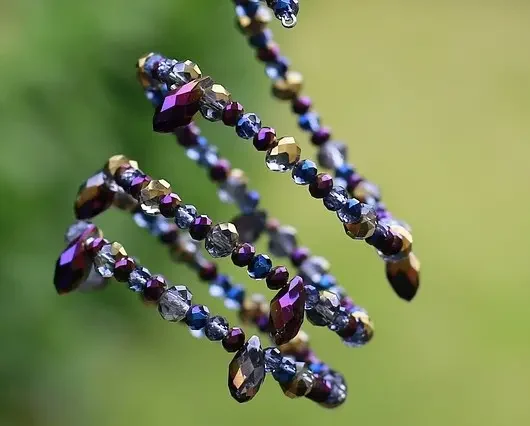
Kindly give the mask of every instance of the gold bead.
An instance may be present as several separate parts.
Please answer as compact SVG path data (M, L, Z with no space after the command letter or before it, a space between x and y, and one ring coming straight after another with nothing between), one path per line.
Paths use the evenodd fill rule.
M280 386L284 392L286 396L292 399L304 396L308 394L312 389L315 383L315 377L313 372L306 366L302 363L298 362L296 366L296 373L293 379L286 383L280 383Z
M137 77L142 87L146 88L150 86L151 84L151 80L145 71L145 64L148 59L155 54L151 52L145 55L144 55L138 59L136 66L137 73Z
M272 18L272 14L268 8L260 6L255 15L251 18L247 15L242 15L237 18L237 24L240 30L247 36L256 35L262 32L266 28L267 24L271 22Z
M267 299L262 295L258 294L254 294L250 297L245 298L241 306L239 314L241 320L246 323L251 323L255 321L262 316L268 316L269 310L269 304Z
M140 194L140 198L141 206L144 211L149 214L159 214L159 204L160 198L171 193L172 191L171 186L166 180L161 179L159 180L152 180L141 190Z
M170 79L176 83L171 86L172 90L179 86L202 77L202 72L197 64L189 60L182 61L184 62L179 62L173 66L169 74Z
M362 202L372 205L377 204L375 203L381 199L381 193L379 187L373 183L368 181L362 181L354 188L352 196Z
M105 166L105 170L110 177L115 177L116 172L121 166L125 166L127 165L133 168L138 169L138 164L135 160L131 160L127 157L123 155L115 155L110 157Z
M350 314L353 316L359 324L363 324L363 332L361 337L362 341L362 344L368 343L373 337L374 333L374 325L371 319L366 312L360 310L356 310Z
M230 172L227 179L233 179L241 184L246 185L248 184L248 178L243 170L235 168L230 171Z
M372 236L375 232L376 227L378 222L376 213L374 209L370 206L364 203L361 208L361 218L358 222L352 223L344 224L344 228L347 234L351 238L360 240L368 238Z
M412 251L403 259L393 262L386 262L386 272L387 278L395 292L404 300L411 301L415 296L419 288L420 282L420 273L421 265L419 260Z
M412 234L403 226L394 224L390 226L390 230L402 237L403 243L400 253L403 257L407 256L412 250L412 246L413 240Z
M310 348L310 344L309 337L304 331L300 330L296 336L292 340L287 343L280 346L279 348L282 354L295 356L304 354L308 352Z
M111 242L110 254L113 256L115 260L119 260L122 258L127 256L127 253L122 244L118 242L113 242L112 244Z
M294 168L300 159L301 149L293 137L283 137L278 140L278 142L276 146L267 151L266 158L266 165L271 171L286 172Z
M232 100L231 95L224 86L217 84L209 77L205 77L199 80L199 84L204 91L204 93L200 101L200 110L203 117L210 121L219 121L222 117L224 107Z
M273 87L273 93L276 98L283 100L291 100L297 97L301 91L303 84L303 77L301 73L294 71L288 71L283 78L275 81Z

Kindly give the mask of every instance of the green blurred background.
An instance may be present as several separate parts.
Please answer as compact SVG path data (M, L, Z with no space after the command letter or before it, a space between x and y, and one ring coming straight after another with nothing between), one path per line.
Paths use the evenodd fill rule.
M72 201L79 184L112 154L122 153L139 160L143 169L171 181L182 197L218 218L232 218L234 207L220 205L203 172L188 161L170 138L151 133L151 108L135 81L134 63L140 54L152 50L198 62L204 72L224 84L248 109L257 111L281 133L298 135L305 155L314 158L315 150L297 128L287 106L271 100L267 79L243 38L234 29L231 1L93 0L89 2L20 0L1 4L0 25L0 128L2 132L0 275L0 425L204 425L343 424L423 426L530 425L529 319L530 271L528 264L530 117L530 4L527 0L363 1L339 0L301 0L300 24L291 32L274 25L277 39L306 79L306 90L337 138L349 143L351 158L364 174L381 184L390 209L413 225L416 251L422 260L422 288L413 304L399 301L385 281L382 264L371 250L346 238L334 217L285 176L267 173L262 157L235 137L233 130L204 123L204 132L236 166L244 166L267 206L283 223L297 225L301 243L328 257L339 280L376 321L375 341L361 350L346 349L329 332L308 327L317 351L347 377L350 391L348 404L332 412L305 400L288 401L273 380L268 380L255 400L241 407L230 398L226 386L228 355L205 341L191 338L186 329L166 323L117 285L95 294L56 295L52 283L54 262L63 245L63 232L72 220ZM110 239L119 239L154 272L163 272L174 282L189 282L197 300L205 301L216 311L225 312L188 271L171 263L163 249L123 213L110 212L97 221ZM245 285L261 288L239 274ZM233 271L228 261L221 264L222 270Z

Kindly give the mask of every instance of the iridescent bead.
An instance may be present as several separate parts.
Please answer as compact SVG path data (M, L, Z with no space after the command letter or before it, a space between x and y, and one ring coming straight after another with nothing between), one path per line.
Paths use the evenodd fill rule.
M142 291L142 295L144 300L148 302L152 302L156 303L160 298L167 288L167 284L166 280L163 276L159 275L153 275L147 282L145 286Z
M209 310L206 306L202 305L194 305L187 311L185 321L191 330L199 330L205 327L209 317Z
M198 142L198 138L200 137L201 131L195 123L191 122L190 124L175 129L175 133L177 140L178 144L182 146L187 148L196 145Z
M152 179L148 176L144 174L140 174L132 179L131 183L129 188L124 188L129 194L137 200L139 200L140 195L142 190L147 186Z
M362 206L361 211L361 215L360 219L356 222L352 223L344 224L344 227L347 234L349 236L353 239L357 239L362 240L370 237L374 234L377 224L377 216L375 210L370 206L366 204L361 203Z
M348 193L343 187L339 186L334 186L331 190L329 194L323 198L324 205L328 210L333 211L338 211L342 209L345 205L348 200Z
M291 170L297 164L300 159L301 149L293 137L283 137L278 140L278 144L267 152L266 157L266 165L271 171L284 172Z
M262 279L266 278L272 267L272 262L268 256L263 254L255 255L248 267L248 273L251 278L256 279Z
M205 248L212 257L217 258L229 256L238 243L239 239L238 233L234 225L230 223L221 223L212 227L207 236L206 237Z
M174 59L165 58L160 61L154 70L153 77L161 83L167 84L171 83L169 78L169 74L173 66L179 62Z
M354 198L349 199L341 210L337 211L337 215L340 220L345 224L354 223L360 221L362 216L362 204Z
M191 307L192 294L186 286L173 286L165 291L160 298L158 302L158 310L162 318L168 321L175 322L183 320Z
M174 218L177 212L177 208L181 206L181 199L176 193L170 193L160 198L159 205L159 210L162 215L167 218Z
M316 376L313 386L310 392L305 396L309 399L315 402L320 403L325 403L331 395L332 389L332 381L325 379L321 376Z
M190 236L195 240L200 241L205 239L212 226L212 220L206 215L201 215L196 217L189 229Z
M414 298L419 288L420 282L420 262L414 253L410 252L407 257L396 262L386 262L386 276L392 287L398 296L405 300L410 301Z
M222 343L224 349L228 352L236 352L244 345L245 341L245 333L240 327L234 327L229 330L227 335L223 338Z
M318 114L314 112L307 112L299 117L298 123L301 129L314 133L320 128L320 118Z
M136 67L137 77L143 88L144 87L145 88L151 85L151 80L148 74L145 69L145 65L147 60L155 54L151 52L151 53L146 54L139 58L137 62Z
M124 165L117 170L114 178L117 185L121 187L124 191L130 194L133 181L140 177L145 176L142 171L134 168L127 165Z
M222 182L226 181L231 169L229 160L224 159L219 159L213 166L210 170L210 177L213 181L218 182Z
M257 319L264 315L268 316L269 310L269 304L267 298L260 294L254 294L243 300L239 314L239 316L242 321L247 323L252 322L256 322Z
M335 168L335 174L337 178L341 178L347 181L349 180L351 175L353 175L355 171L352 165L345 163Z
M248 39L249 43L252 47L259 48L266 47L267 43L272 40L272 32L270 29L266 29L261 32L255 35L250 36ZM257 5L259 3L253 3Z
M139 200L141 204L141 208L148 214L155 215L160 213L159 207L160 199L165 196L171 193L171 186L166 180L161 179L159 180L151 180L141 191Z
M311 139L312 143L317 146L320 146L328 142L331 137L331 129L330 129L326 127L322 127L318 129L318 131L312 134Z
M359 173L353 172L347 179L347 190L348 190L350 194L352 194L357 186L364 180L363 177L358 174Z
M293 357L296 359L303 360L308 359L310 353L309 336L304 331L300 330L296 336L288 342L280 346L280 350L284 355Z
M299 185L307 185L313 182L316 178L318 171L315 163L309 160L302 160L293 168L292 175L294 182Z
M259 204L260 196L257 191L245 191L245 193L238 196L236 199L237 204L240 210L244 214L250 214L256 209Z
M313 325L320 326L326 326L332 323L339 311L340 307L340 301L337 295L329 291L322 291L318 302L313 309L307 311L307 318Z
M253 335L244 346L238 351L229 365L228 380L228 385L230 393L235 400L241 403L247 402L255 396L259 390L265 378L265 364L264 355L259 338Z
M306 247L298 247L290 253L290 258L294 266L298 267L309 257L310 253L309 249Z
M120 243L114 242L111 244L107 244L102 247L97 253L94 258L94 266L96 270L101 276L105 278L109 278L113 276L115 264L116 261L128 255Z
M347 386L343 376L332 370L330 370L324 375L323 379L331 384L331 391L327 398L324 402L320 402L319 405L326 408L335 408L343 404L347 397Z
M299 0L275 0L273 8L274 12L278 19L282 19L285 15L288 20L288 15L292 14L296 16L299 12ZM282 22L283 24L283 19Z
M351 195L360 201L371 205L375 205L381 198L381 193L379 187L373 183L368 181L364 180L357 185Z
M306 284L310 284L314 285L318 287L321 281L324 274L330 271L330 264L325 258L318 256L312 256L301 264L299 271L302 276L306 282Z
M273 377L280 383L287 383L295 377L296 373L296 363L292 359L287 357L283 357L281 362L279 366L276 370L272 372Z
M234 203L238 199L244 196L245 192L246 192L248 180L243 171L239 169L232 169L229 174L226 180L219 188L218 194L221 201L227 203Z
M261 128L261 120L256 114L252 113L246 113L241 117L237 123L236 128L236 132L238 136L244 139L251 139L258 133Z
M256 13L251 17L246 14L247 13L238 15L237 21L239 28L244 34L249 35L254 35L258 34L264 30L269 22L271 21L272 17L270 10L264 7L260 7Z
M275 347L269 347L264 350L265 364L265 370L267 373L271 373L277 370L280 366L282 361L282 357L281 353L279 349Z
M254 211L253 213L245 214L241 214L231 221L235 226L239 234L240 240L242 242L252 243L258 240L265 229L267 213L263 211Z
M267 287L272 290L278 290L286 286L288 282L289 278L289 274L288 269L284 266L277 266L272 269L266 279Z
M110 188L107 181L107 178L104 172L98 172L87 180L84 184L80 186L75 203L74 209L76 218L79 219L89 219L108 209L112 204L114 196L114 192Z
M65 234L65 243L69 244L76 240L87 230L93 225L89 222L83 221L77 221L68 228Z
M290 381L286 383L282 383L281 387L284 392L284 394L290 398L295 398L302 397L308 394L312 389L315 381L315 377L313 373L304 363L298 362L297 365L297 371L295 377Z
M262 127L259 131L254 137L253 144L255 148L259 151L266 151L273 147L277 144L276 132L273 128L267 127Z
M289 61L286 57L273 54L272 59L266 63L265 68L266 75L272 80L275 81L278 79L286 77L285 75L289 68Z
M306 96L301 96L293 100L292 105L292 109L294 113L301 115L307 113L310 109L312 105L312 102L310 98Z
M243 267L248 266L251 262L255 255L255 250L254 246L248 243L244 243L237 246L232 253L231 257L232 261L236 266Z
M310 310L314 308L319 301L320 299L320 292L315 286L307 284L304 288L306 293L305 308L306 310Z
M231 95L225 88L225 87L219 84L215 84L213 80L209 77L206 77L200 80L200 84L204 91L203 97L200 102L200 111L204 118L210 121L218 121L222 119L223 111L226 106L231 102Z
M204 329L205 336L212 341L221 341L224 337L228 335L229 330L229 326L228 322L225 317L219 316L215 316L209 318Z
M394 221L389 227L388 238L384 245L377 253L386 261L398 261L407 257L412 250L412 245L413 241L412 234L403 226Z
M321 146L318 155L318 161L320 165L326 168L335 170L343 165L345 161L347 154L347 147L344 143L331 141Z
M151 276L150 271L146 268L141 266L137 266L130 274L128 279L128 283L129 289L137 293L142 292Z
M302 88L303 84L303 77L300 73L293 71L287 71L284 78L281 78L275 81L272 89L273 95L279 99L284 100L290 100L296 98L300 92Z
M270 310L271 336L277 345L285 344L295 337L298 333L302 325L304 318L305 296L304 284L303 280L300 276L296 276L290 281L289 285L281 289L271 301Z
M188 229L191 225L195 219L197 215L197 209L192 205L180 205L177 209L175 220L176 225L181 229Z
M278 60L280 53L280 48L277 43L273 41L269 41L265 47L258 48L256 56L259 60L263 62L268 63Z
M240 103L236 102L231 102L225 106L222 115L222 119L224 124L228 126L235 126L243 115L244 113L244 107Z
M196 80L202 77L202 73L198 65L188 60L174 64L168 74L169 83L174 84L178 86L188 83L193 80Z
M318 288L321 289L327 290L337 285L336 279L333 275L329 274L323 274L318 284Z
M333 178L329 174L323 173L319 173L316 178L309 186L309 192L314 198L321 199L325 197L330 193L333 186Z
M104 167L105 172L109 178L114 178L116 173L120 168L125 166L130 167L134 169L138 169L138 162L131 160L127 157L123 155L115 155L110 157Z
M114 277L117 281L122 282L127 282L132 271L134 271L136 267L136 263L134 259L130 257L126 256L121 258L122 259L117 260L114 266Z
M355 310L350 314L354 317L357 324L357 329L354 334L343 339L344 343L348 345L348 346L359 347L363 346L369 342L373 338L374 332L374 327L373 323L367 313L361 310Z
M289 256L293 252L297 246L296 233L296 229L290 226L281 226L279 229L270 233L269 250L274 256L283 257Z

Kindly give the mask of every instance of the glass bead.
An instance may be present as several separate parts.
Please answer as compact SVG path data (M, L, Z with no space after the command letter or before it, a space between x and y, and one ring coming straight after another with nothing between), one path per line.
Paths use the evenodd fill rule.
M136 261L132 258L127 256L117 260L114 266L114 278L119 282L127 282L132 271L134 271L136 267Z
M273 128L267 127L262 127L259 131L254 137L253 144L255 148L259 151L266 151L268 150L277 144L276 132Z
M318 161L320 165L326 168L334 170L344 165L345 160L347 155L347 147L344 143L331 141L321 146L318 155Z
M318 284L318 288L320 289L324 289L325 290L330 289L335 286L337 285L336 279L333 275L329 274L323 274Z
M99 250L95 256L94 261L94 266L96 270L101 276L105 278L109 278L113 276L116 261L123 257L128 256L123 247L120 243L114 242L114 243L105 245Z
M367 313L361 310L356 310L351 313L351 317L354 317L358 326L356 332L349 337L343 338L343 342L347 345L353 347L361 347L365 345L370 342L373 337L374 333L374 327L373 323Z
M299 272L302 276L307 284L311 284L318 288L324 274L328 273L330 269L330 264L325 258L317 256L313 256L308 259L302 263L300 267Z
M309 249L306 247L297 247L290 255L291 260L294 266L298 267L309 257L310 253Z
M256 114L252 113L245 113L239 120L236 126L236 132L238 136L244 139L251 139L258 133L261 128L261 120Z
M159 210L162 215L167 218L172 218L176 216L177 209L181 204L181 200L179 196L173 192L162 197L159 202Z
M167 288L167 284L166 280L163 276L159 275L153 275L147 282L145 286L142 291L142 295L144 300L148 302L157 302L160 298L166 289Z
M110 281L105 279L92 267L85 281L80 284L78 288L79 292L90 292L103 289Z
M139 266L133 270L130 274L128 279L128 283L129 289L137 293L142 292L151 276L150 272L147 268Z
M144 175L142 171L132 167L121 167L116 173L115 179L117 184L125 191L129 193L132 187L132 184L134 180Z
M288 282L289 278L289 272L285 266L277 266L272 269L266 279L267 287L272 290L278 290L286 286Z
M210 170L210 177L213 181L218 182L224 182L227 178L231 169L230 162L225 159L219 159L213 166Z
M277 345L281 345L287 343L297 335L302 325L304 318L305 297L304 284L303 279L299 276L295 276L289 283L289 285L281 289L271 301L270 306L270 310L271 336Z
M301 149L293 137L283 137L278 140L278 145L267 151L266 158L266 165L271 171L282 172L286 172L294 168L297 163L300 161Z
M280 48L277 43L273 41L269 41L265 47L259 48L257 50L257 58L261 61L267 63L276 61L279 57L280 53Z
M376 213L374 209L370 206L366 204L362 204L361 213L361 217L359 221L353 223L345 224L344 225L345 230L348 236L354 239L362 240L371 237L374 233L378 222Z
M230 223L220 223L211 228L211 229L206 237L205 248L212 257L217 258L229 256L238 243L239 239L238 233L234 225Z
M261 48L266 47L267 43L272 40L273 34L272 36L272 32L270 29L266 29L261 32L255 35L250 36L248 40L250 45L255 48ZM257 4L259 3L254 3Z
M172 192L170 184L166 181L162 179L158 180L152 180L141 190L140 195L140 199L141 207L146 214L155 215L160 213L159 206L160 199L165 196Z
M325 401L320 403L320 405L326 408L335 408L343 404L347 397L347 386L343 376L333 371L330 371L323 377L331 383L331 391L329 395Z
M215 316L209 318L204 329L205 336L212 341L220 341L227 335L229 330L229 326L228 322L225 317L219 316Z
M340 301L337 295L329 291L322 291L320 294L319 302L315 305L313 309L307 312L308 321L317 326L326 326L332 323L339 312L340 306Z
M335 173L337 178L341 178L347 181L354 173L354 168L349 164L345 163L335 169Z
M232 253L231 258L234 265L241 267L248 266L254 257L255 255L255 250L254 246L248 243L244 243L237 246Z
M168 74L169 83L174 84L178 86L188 83L193 80L196 80L202 77L202 73L198 65L191 61L187 60L182 62L179 62L173 65Z
M333 211L337 211L342 209L345 205L348 199L348 193L343 187L335 185L327 196L324 197L323 200L324 205L328 210Z
M222 343L224 349L228 352L236 352L244 345L245 341L245 333L240 327L234 327L229 330L227 335L223 338Z
M199 80L192 80L192 81L167 93L161 106L156 109L153 119L153 129L155 132L168 133L172 133L176 128L188 125L190 124L195 114L199 111L200 105L200 101L203 95L203 90L199 84Z
M238 307L242 304L245 296L245 289L243 286L239 285L235 285L226 291L226 299L236 303Z
M364 180L355 187L352 196L362 202L370 205L375 206L381 198L381 193L379 187L375 184L368 181Z
M229 365L228 382L229 390L233 398L240 403L248 402L257 394L265 378L265 364L264 355L259 338L253 335L244 346L238 351Z
M299 117L298 123L301 129L314 133L320 128L320 118L318 114L314 112L307 112Z
M299 0L275 0L273 8L275 15L280 17L286 14L291 13L295 15L299 13Z
M312 105L312 102L310 98L306 96L301 96L293 100L292 104L292 108L293 112L299 115L301 115L307 113L310 109Z
M206 306L202 305L194 305L187 311L185 321L191 330L199 330L204 328L209 318L209 310Z
M170 83L169 78L169 74L173 66L179 62L174 59L170 59L166 58L161 60L153 71L154 77L160 82L165 84Z
M295 183L299 185L307 185L313 182L316 178L318 171L315 163L309 160L302 160L294 167L292 173L292 177Z
M272 267L272 262L268 256L263 254L259 254L254 257L250 263L248 267L248 274L251 278L256 279L264 279L269 273Z
M347 312L345 308L341 307L338 313L331 324L329 325L329 329L338 333L339 335L343 331L349 326L350 322L350 316L348 312ZM354 318L354 322L356 326L356 321Z
M219 188L218 194L221 201L225 203L233 203L245 196L248 181L243 171L239 169L232 169L228 176L226 180Z
M231 102L225 106L223 111L222 118L224 124L228 126L236 126L236 125L244 113L244 107L240 103L236 102Z
M407 301L411 301L415 297L420 285L420 267L421 267L419 259L411 251L406 258L393 262L386 262L386 275L389 282L398 296Z
M315 286L307 284L304 287L306 293L305 308L306 310L310 310L314 308L319 301L320 299L320 292Z
M273 377L280 383L287 383L293 379L296 374L296 365L295 361L287 357L283 357L281 362L279 366L276 370L272 372Z
M189 158L197 162L200 166L207 167L212 167L219 159L217 147L213 146L209 144L206 138L200 136L197 141L197 144L187 149L186 153Z
M197 215L197 209L192 205L180 205L177 209L175 220L176 225L181 229L188 229L194 221Z
M282 360L282 355L280 351L277 347L269 347L264 350L265 364L265 369L266 373L271 373L275 371L280 367Z
M265 68L266 75L272 80L275 81L280 78L284 78L287 71L289 67L289 61L286 57L278 57L274 60L266 63Z
M344 206L341 210L337 211L337 215L341 222L346 224L358 222L362 216L362 205L359 201L353 198L347 200L346 204Z
M281 387L287 397L291 398L295 398L302 397L308 394L312 389L316 380L315 376L311 370L302 362L297 362L297 371L295 377L290 381L286 383L282 383Z
M200 102L200 111L204 118L212 122L221 120L222 118L224 108L231 102L231 96L224 86L217 84L209 77L206 77L200 80L200 84L204 91L203 97Z
M264 30L269 22L271 21L272 17L270 10L264 7L259 7L256 13L251 17L247 15L245 11L238 13L238 17L237 21L239 28L241 32L248 36L258 34Z
M289 256L295 250L297 246L296 233L296 229L292 227L288 226L281 226L277 231L270 233L269 250L274 256L283 257Z
M302 89L303 85L303 76L298 72L289 70L285 74L285 76L274 81L272 92L275 97L281 100L291 100L296 98L299 94Z
M189 233L192 238L197 241L200 241L205 239L212 227L212 220L206 215L200 215L195 218L189 229Z
M253 212L259 204L260 198L259 192L252 190L250 191L246 191L242 194L238 194L237 199L236 197L236 202L240 210L244 214L249 214Z
M305 359L309 360L311 358L310 354L309 337L304 331L300 330L298 334L289 342L280 346L281 353L287 356L291 356L297 359Z
M158 310L162 318L168 321L175 322L183 320L191 307L192 294L186 286L173 286L165 291L160 298L158 302Z
M82 221L77 221L72 225L68 228L65 234L65 243L69 244L76 240L92 225L90 222Z
M328 142L331 137L331 129L330 129L326 127L321 127L317 132L313 133L311 137L311 140L314 145L319 146L320 146Z
M89 178L85 183L80 186L75 202L74 209L75 215L77 219L89 219L94 217L106 210L111 206L114 198L114 191L111 190L108 183L108 179L104 172L99 172Z
M325 197L330 193L333 186L333 178L329 174L323 173L319 173L316 178L309 186L309 192L314 198L321 199Z

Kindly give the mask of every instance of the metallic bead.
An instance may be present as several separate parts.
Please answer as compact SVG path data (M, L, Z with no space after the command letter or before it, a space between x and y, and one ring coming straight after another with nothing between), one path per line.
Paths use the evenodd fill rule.
M142 290L142 296L145 302L152 302L156 303L160 298L167 288L167 284L166 280L163 276L159 275L153 275L147 282L145 286Z
M239 316L242 321L246 323L255 323L261 316L269 314L269 304L267 298L260 294L255 293L248 297L244 299L241 305Z
M254 147L259 151L266 151L270 149L275 146L276 146L277 142L276 132L275 129L268 127L262 127L259 131L254 137L253 142Z
M342 209L345 205L348 199L348 194L346 190L341 186L334 186L331 190L329 194L323 198L324 205L328 210L333 211L337 211Z
M291 398L295 398L302 397L308 394L312 389L315 382L315 377L313 373L304 363L298 362L295 377L287 383L281 383L280 385L285 395Z
M290 226L282 226L276 231L270 233L269 250L274 256L283 257L289 256L295 250L297 246L296 233L296 229Z
M239 137L245 139L250 139L254 138L261 128L261 119L256 114L252 113L245 113L239 120L236 125L236 132Z
M271 336L277 345L285 344L295 337L298 333L304 320L305 294L303 279L299 276L295 276L286 287L282 288L272 300L270 306Z
M105 245L101 248L95 256L94 261L94 265L96 270L101 276L105 278L109 278L113 276L116 261L122 258L128 256L124 248L121 244L117 242L113 242L113 243Z
M159 180L152 180L141 190L139 202L140 201L142 210L146 213L151 215L155 215L160 213L159 205L161 200L164 196L169 195L172 191L171 186L164 178Z
M248 274L251 278L256 279L264 279L269 273L272 267L272 262L268 256L263 254L255 255L248 267Z
M307 311L307 318L313 325L320 326L326 326L332 323L339 311L340 305L340 301L337 295L329 291L321 291L319 302L315 305L313 309Z
M390 254L384 254L388 251L379 250L378 253L385 261L390 262L396 262L403 259L406 259L412 250L413 238L411 233L403 226L396 221L392 221L391 225L389 227L389 236L395 236L394 241L401 245L394 250L394 246L388 253Z
M138 164L135 160L131 160L127 157L123 155L115 155L110 157L106 164L105 163L104 169L107 174L110 178L114 178L115 175L118 170L119 169L124 166L131 167L134 169L138 169Z
M222 119L224 124L228 126L236 126L237 123L244 114L244 106L237 102L232 102L227 104L224 109L222 115Z
M307 96L301 96L293 100L292 105L292 109L295 114L301 115L306 113L311 109L312 103L311 99Z
M227 335L223 338L222 343L224 349L228 352L237 352L245 343L245 333L240 327L234 327L229 330Z
M162 215L167 218L171 218L175 217L178 208L181 204L181 198L177 194L173 193L169 193L169 194L162 196L159 201L159 210Z
M114 277L117 281L122 282L127 282L129 278L130 274L136 267L136 263L134 259L130 257L126 256L121 258L122 259L117 260L114 266Z
M264 231L265 229L267 215L265 211L255 211L252 213L246 214L242 214L233 219L232 222L236 228L239 234L239 241L245 243L252 243L258 240Z
M197 215L197 209L192 205L180 205L177 209L175 218L175 222L179 229L188 229L194 221Z
M287 71L284 78L281 78L275 81L272 89L273 95L279 99L284 100L291 100L296 98L299 94L302 88L303 84L303 76L299 72L293 71Z
M220 223L211 228L211 229L206 237L205 248L211 256L215 258L226 257L230 255L238 243L239 239L239 236L235 226L231 223Z
M273 267L266 279L267 287L272 290L277 290L281 289L287 285L289 278L289 274L288 269L284 266L276 266L278 267Z
M244 34L249 36L258 34L264 30L269 22L272 20L272 15L269 9L260 6L256 13L251 17L246 14L238 14L237 21L239 28Z
M174 65L175 65L179 62L174 59L165 58L159 61L158 64L151 74L156 80L164 85L169 86L170 82L169 75Z
M107 177L104 172L98 172L87 180L84 184L80 186L74 206L75 214L77 219L89 219L94 217L111 207L115 192L111 190Z
M257 394L265 378L265 364L264 355L259 338L253 335L244 346L238 351L229 365L228 378L228 385L230 393L235 400L241 403L248 402Z
M271 373L275 371L280 367L282 360L282 355L280 350L276 347L269 347L264 350L265 364L265 370L267 373Z
M152 179L148 176L142 173L140 173L135 175L132 179L128 188L123 187L128 193L130 195L134 198L138 200L140 196L141 190L147 186Z
M199 330L205 327L210 315L209 310L206 306L202 305L193 305L188 311L186 315L185 321L191 330Z
M320 119L319 115L315 112L310 111L304 114L299 117L298 123L301 129L309 132L314 133L318 131L321 126L320 123Z
M355 319L358 325L357 331L352 335L343 339L344 343L349 346L358 347L364 346L366 344L373 338L374 332L374 327L373 323L367 313L362 310L358 309L353 311L350 315Z
M306 247L298 247L290 253L290 258L294 266L298 267L309 257L310 253L309 249Z
M190 60L185 60L187 61L179 62L173 65L168 74L169 83L174 84L178 86L188 83L193 80L196 80L202 77L202 73L198 65Z
M300 267L299 272L304 279L306 284L311 284L318 288L319 288L322 278L325 274L329 272L330 268L330 264L325 258L317 256L311 256L310 258L303 262Z
M320 299L320 293L318 289L314 286L309 284L305 286L306 297L305 308L306 310L310 310L314 308L319 301Z
M352 223L344 224L344 228L348 236L354 239L362 240L371 237L374 233L378 222L376 212L372 207L367 204L362 204L361 211L361 217L359 221Z
M156 55L152 52L147 54L146 54L139 58L137 62L136 67L137 77L142 87L146 88L150 86L151 84L151 80L145 69L145 67L146 61L154 55Z
M296 164L292 172L292 177L295 183L299 185L308 185L313 182L316 178L318 170L314 162L307 160L302 160Z
M347 156L347 147L344 143L332 141L330 141L321 146L318 155L318 161L320 165L326 168L334 170L342 166L344 163Z
M244 243L237 246L232 253L231 257L232 261L236 266L243 267L248 266L251 262L255 255L255 247L248 243Z
M280 346L281 352L286 355L293 356L298 359L302 359L308 354L310 349L309 340L309 336L301 329L296 336L288 342Z
M219 316L215 316L209 318L204 329L205 336L212 341L221 341L224 337L228 335L229 330L229 326L228 322L225 317Z
M86 231L93 225L89 222L83 221L77 221L68 228L65 234L65 243L70 244L76 240Z
M362 217L362 205L356 198L352 198L347 200L346 204L344 206L341 210L337 211L337 215L341 222L346 224L359 222Z
M140 293L142 292L151 277L151 273L146 267L138 266L131 272L128 279L128 283L129 289L135 292Z
M227 178L231 169L230 162L226 159L221 158L211 167L209 172L211 180L215 182L224 182Z
M324 173L319 173L316 178L309 186L309 192L313 197L318 199L322 199L328 195L331 191L334 185L332 177L328 174Z
M381 198L381 193L379 187L373 183L365 180L361 181L354 189L352 196L360 201L371 205L375 205Z
M331 380L322 376L316 376L313 386L310 392L305 396L309 399L315 402L322 404L326 402L330 396L332 392L333 384Z
M404 300L411 301L415 296L419 288L420 282L420 262L414 253L410 252L407 257L396 262L386 262L386 274L387 278L395 292Z
M158 310L162 318L168 321L175 322L183 320L191 307L192 294L186 286L173 286L165 291L160 298L158 302Z
M210 121L218 121L222 119L223 111L226 106L231 102L231 96L224 86L217 84L209 77L204 77L199 82L204 92L200 102L200 111L204 118Z
M287 383L293 379L296 374L296 365L295 361L287 357L283 357L281 362L278 368L272 372L274 379L280 383Z
M206 215L200 215L195 218L189 229L189 233L192 238L197 241L200 241L206 238L212 226L212 220Z
M113 206L121 210L131 212L135 210L138 204L138 201L125 192L119 191L115 193L113 201Z
M328 142L331 137L331 129L330 129L326 127L321 127L320 129L311 136L311 140L314 145L319 146L320 146Z
M293 137L283 137L278 140L278 144L267 152L266 157L266 166L272 171L282 172L282 173L293 169L300 159L301 149Z
M343 404L347 397L347 385L342 375L332 370L331 370L323 375L323 380L331 385L331 391L327 397L325 401L319 402L319 405L326 408L335 408Z

